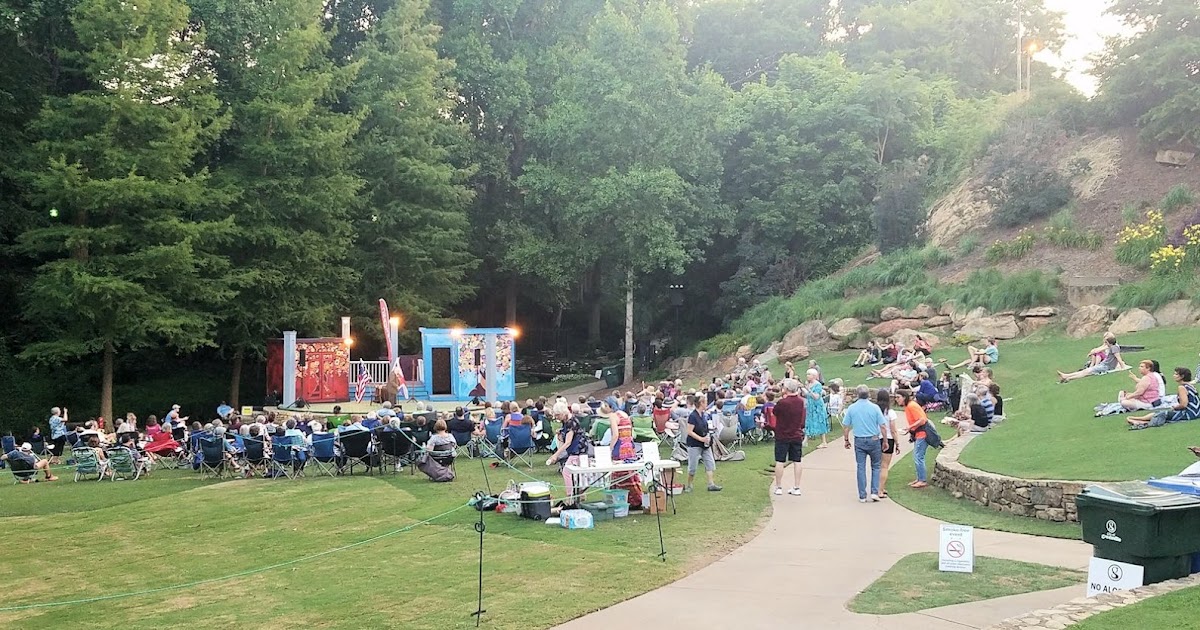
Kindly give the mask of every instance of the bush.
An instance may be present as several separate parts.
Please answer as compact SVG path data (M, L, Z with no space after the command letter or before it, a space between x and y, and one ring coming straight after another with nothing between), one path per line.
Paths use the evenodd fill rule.
M1006 242L998 240L988 247L984 254L988 261L993 263L1002 261L1019 259L1031 252L1036 242L1036 235L1027 229L1023 229L1011 240Z
M1069 203L1073 195L1068 179L1056 169L1045 148L1054 142L1063 132L1055 123L1032 122L1025 126L1014 126L1000 138L988 153L985 187L990 203L994 206L993 222L999 226L1008 227L1023 225L1035 219L1045 216Z
M1176 300L1185 299L1194 294L1197 288L1194 276L1187 274L1171 274L1169 275L1154 275L1144 280L1119 286L1107 301L1110 306L1123 310L1138 308L1152 311Z
M1167 245L1151 253L1150 259L1151 261L1150 266L1152 271L1158 275L1169 275L1181 273L1186 270L1185 264L1189 262L1184 248L1171 245Z
M926 189L925 177L915 165L905 163L892 169L882 177L873 209L873 215L876 232L876 244L883 255L922 244L928 216L924 201Z
M1046 240L1056 245L1069 248L1094 250L1100 248L1104 238L1098 233L1078 228L1074 222L1072 209L1068 207L1055 214L1044 231Z
M967 256L974 252L978 247L980 243L980 240L977 234L968 234L960 239L958 250L960 256Z
M1192 205L1195 201L1195 197L1191 190L1185 185L1179 184L1172 188L1160 203L1159 207L1164 213L1169 215L1182 208Z
M1115 254L1117 260L1123 264L1145 269L1150 267L1152 254L1167 244L1162 211L1151 210L1146 213L1146 219L1144 223L1126 225L1119 234Z
M698 352L708 352L711 358L721 357L730 355L737 351L740 346L744 344L744 339L731 333L723 333L697 343L690 355L694 356Z

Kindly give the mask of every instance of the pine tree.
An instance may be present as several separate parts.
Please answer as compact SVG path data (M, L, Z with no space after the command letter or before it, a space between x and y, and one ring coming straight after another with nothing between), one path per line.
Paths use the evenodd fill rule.
M39 265L27 291L24 313L40 333L40 341L25 346L22 358L52 363L102 354L101 415L111 419L114 357L119 352L164 344L184 352L212 343L216 311L232 294L219 280L226 270L226 261L214 253L214 240L229 228L229 223L198 220L199 210L210 201L207 172L195 168L196 157L212 143L225 125L201 51L203 32L187 30L188 8L178 0L83 0L69 13L76 47L56 50L67 72L78 73L84 89L49 98L29 130L33 145L18 178L28 187L27 204L59 220L23 232L18 249L36 259Z

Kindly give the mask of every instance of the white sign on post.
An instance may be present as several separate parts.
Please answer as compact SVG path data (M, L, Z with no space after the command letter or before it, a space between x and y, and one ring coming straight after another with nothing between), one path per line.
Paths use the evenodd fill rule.
M973 573L974 563L973 528L974 527L942 523L940 527L939 544L939 571L952 572Z
M1094 557L1090 559L1087 592L1087 598L1102 594L1125 590L1142 586L1144 579L1144 567L1101 558Z

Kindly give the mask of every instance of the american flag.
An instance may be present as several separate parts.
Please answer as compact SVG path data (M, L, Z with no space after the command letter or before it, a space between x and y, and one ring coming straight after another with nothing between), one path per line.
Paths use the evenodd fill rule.
M361 360L359 366L359 374L356 388L355 397L356 402L362 402L365 395L367 386L371 384L371 377L366 365Z

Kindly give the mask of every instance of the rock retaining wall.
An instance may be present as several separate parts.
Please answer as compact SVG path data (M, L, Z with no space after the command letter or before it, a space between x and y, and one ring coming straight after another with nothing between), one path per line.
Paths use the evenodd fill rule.
M988 628L992 630L1060 630L1071 627L1076 623L1092 616L1142 601L1156 596L1195 586L1200 586L1200 573L1189 577L1159 583L1128 590L1105 594L1090 598L1082 597L1052 608L1034 611L1004 621Z
M1051 480L1029 480L996 474L967 467L959 462L959 456L963 447L977 435L970 434L950 440L936 459L931 483L952 492L956 498L965 498L1001 512L1059 522L1078 522L1078 517L1075 499L1087 482Z

